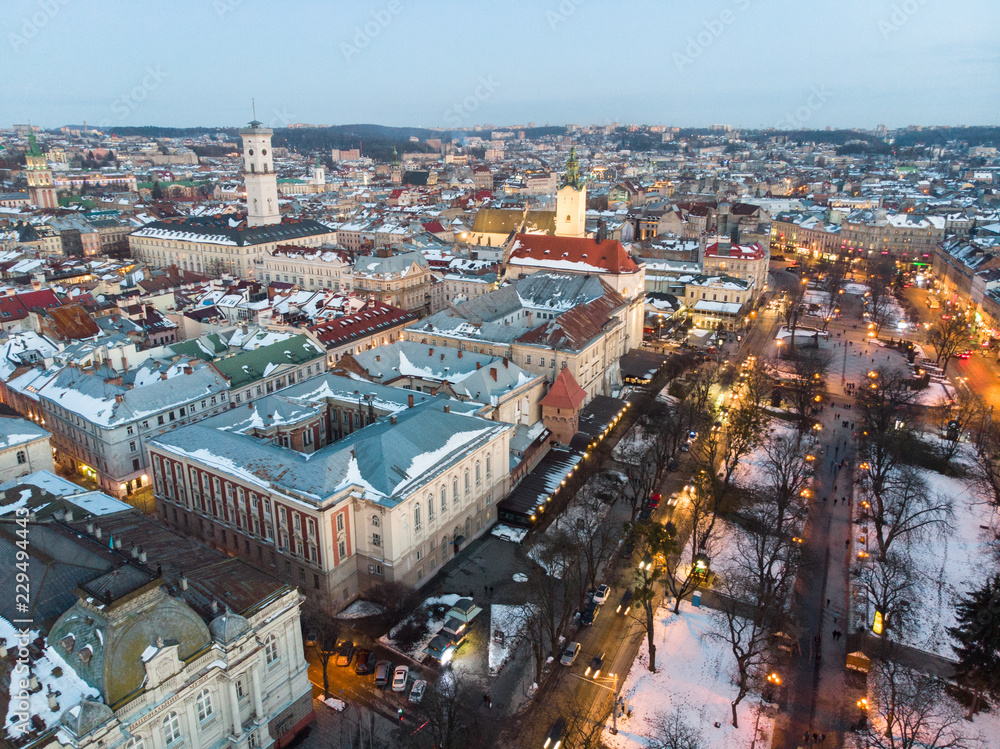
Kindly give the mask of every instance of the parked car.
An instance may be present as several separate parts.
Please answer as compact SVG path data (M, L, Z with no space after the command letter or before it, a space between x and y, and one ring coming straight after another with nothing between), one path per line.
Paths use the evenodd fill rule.
M564 650L560 659L561 665L570 666L574 663L581 650L581 645L577 642L570 642Z
M375 669L375 684L377 687L384 688L388 685L392 676L392 664L388 661L383 660L377 662Z
M630 537L626 538L621 547L621 555L623 558L627 558L631 557L634 552L635 548L635 540Z
M595 601L591 601L591 602L584 611L581 617L581 623L585 626L592 626L601 608L600 604Z
M655 508L659 506L662 496L660 493L654 493L650 495L647 501L648 507Z
M318 635L315 629L310 629L305 632L304 642L306 646L315 646L317 641Z
M631 588L625 591L622 596L619 604L616 610L616 613L624 615L628 615L631 607L631 601L634 595Z
M407 683L409 670L408 666L405 665L401 665L396 667L393 674L391 687L392 691L400 692L405 691Z
M595 654L591 660L589 665L585 671L585 675L596 679L600 674L604 661L605 655L603 652L599 654Z
M418 704L422 700L427 684L426 680L419 679L414 682L409 695L409 703Z
M349 666L352 660L354 652L354 643L349 640L344 640L338 647L336 657L336 665L344 667Z
M652 513L652 508L647 505L642 508L638 516L640 521L650 521Z
M365 675L374 672L377 660L377 656L371 650L363 649L357 652L355 664L355 673L359 675Z
M555 722L548 733L541 749L561 749L566 727L565 719L559 717Z
M680 466L680 462L676 457L670 461L667 468L668 472L673 472L678 470Z
M599 585L594 593L592 600L602 605L606 603L610 592L610 586L606 584Z

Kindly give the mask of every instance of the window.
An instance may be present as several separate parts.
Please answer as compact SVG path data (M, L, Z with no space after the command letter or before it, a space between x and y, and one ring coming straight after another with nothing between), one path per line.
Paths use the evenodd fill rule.
M340 557L344 559L347 555L346 543L343 539L338 542L338 552Z
M446 488L443 484L440 489L440 505L442 514L447 513L447 503Z
M198 695L196 701L196 707L199 721L203 722L213 715L213 710L211 694L209 689L205 687Z
M134 426L130 425L128 426L127 427L127 435L133 435L134 433Z
M266 663L269 665L275 662L278 658L278 649L277 640L274 634L270 634L265 641L265 653Z
M140 460L137 458L132 461L133 470L136 471L140 470Z
M127 743L123 745L122 749L145 749L144 740L140 737L132 737Z
M459 483L457 477L453 477L452 481L453 499L453 503L457 504L459 497Z
M485 460L485 468L486 478L488 481L491 477L491 455L487 453Z
M238 678L236 682L236 690L238 698L241 699L245 698L247 696L246 689L244 682L242 678ZM288 564L286 561L286 572Z
M160 414L157 418L157 423L158 425L162 425L165 423L164 416Z
M26 455L25 451L18 451L16 455L18 465L26 463Z
M337 531L344 531L344 515L341 513L336 516L336 525Z
M477 460L475 463L475 482L477 487L481 485L481 466L480 461Z
M180 729L180 722L177 712L171 711L162 721L165 742L168 746L180 740L181 736Z
M434 520L434 508L433 495L429 494L427 497L428 511L428 521L431 522Z
M378 564L369 564L368 570L370 574L377 576L382 576L383 572L382 565Z
M541 367L545 367L545 359L544 357L540 357L540 365Z
M414 529L421 529L421 511L419 501L414 508Z
M373 527L379 527L380 525L380 519L378 515L373 515L371 518L371 523Z
M527 365L530 365L531 363L531 357L530 355L526 355L526 359L525 360Z
M377 547L381 545L381 538L379 533L372 533L372 545Z
M467 467L464 472L464 490L467 495L470 491L470 473Z

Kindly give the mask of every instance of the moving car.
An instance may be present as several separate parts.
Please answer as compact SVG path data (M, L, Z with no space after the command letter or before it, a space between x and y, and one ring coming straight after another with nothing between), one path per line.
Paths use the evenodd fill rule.
M392 668L392 664L388 661L383 660L377 662L375 669L375 683L377 687L383 688L387 686L391 678Z
M960 359L966 360L970 358L972 354L971 350L966 349L956 356Z
M585 671L585 675L595 679L600 675L604 660L606 654L602 653L594 655L590 662L590 664Z
M566 728L566 723L564 718L558 718L551 728L542 746L542 749L561 749Z
M673 492L669 497L667 501L667 506L674 507L678 505L680 497L680 492Z
M631 601L634 595L631 588L625 591L622 596L619 604L616 610L616 613L624 615L628 615L631 607Z
M392 691L400 692L405 691L407 683L409 668L405 665L401 665L396 667L393 674L391 687Z
M570 642L564 650L560 659L561 665L568 666L572 666L581 651L581 645L577 642Z
M610 586L606 584L600 584L593 595L593 600L602 605L606 603L610 592Z
M422 700L427 684L426 680L418 679L414 683L411 689L409 697L409 703L417 704Z

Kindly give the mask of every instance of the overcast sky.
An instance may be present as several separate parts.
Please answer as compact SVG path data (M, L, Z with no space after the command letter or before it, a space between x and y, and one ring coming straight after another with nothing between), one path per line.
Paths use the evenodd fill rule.
M722 123L748 127L862 127L948 124L1000 125L1000 3L996 0L684 0L499 0L381 0L371 3L330 0L177 0L146 2L131 0L4 0L0 5L0 123L121 125L236 126L251 119L250 98L256 98L258 118L270 125L371 123L436 127L494 124L632 123L695 126Z

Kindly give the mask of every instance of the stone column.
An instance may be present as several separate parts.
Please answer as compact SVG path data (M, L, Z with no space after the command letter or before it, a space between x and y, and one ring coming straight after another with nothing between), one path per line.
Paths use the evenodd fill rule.
M185 705L185 710L190 728L189 737L191 749L200 749L201 745L200 736L200 726L194 701L188 701Z
M240 714L239 700L235 681L231 680L228 684L232 715L232 719L233 735L238 738L242 735L242 728Z
M254 712L257 720L264 720L264 715L262 685L260 675L260 665L258 664L251 668L252 688L252 692L254 704Z

